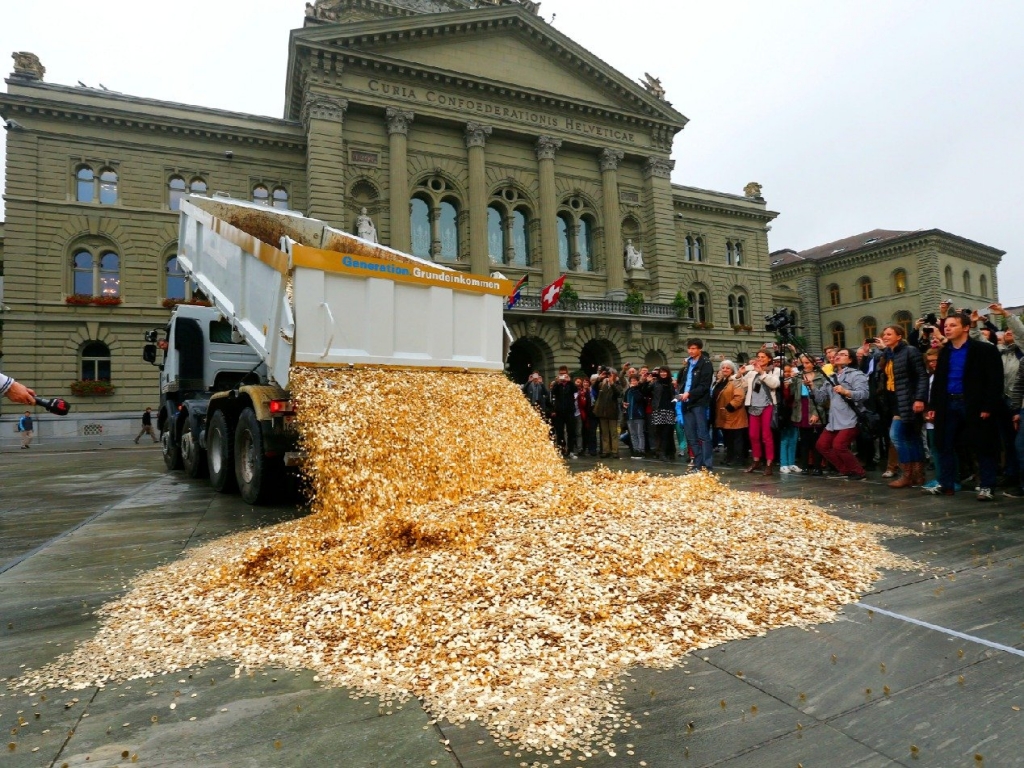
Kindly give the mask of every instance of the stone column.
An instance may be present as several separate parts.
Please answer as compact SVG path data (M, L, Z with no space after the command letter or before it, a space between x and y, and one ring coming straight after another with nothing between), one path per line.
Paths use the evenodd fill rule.
M554 165L555 154L562 144L561 140L541 135L536 142L536 151L539 169L539 187L541 231L542 287L549 284L558 278L559 268L557 214L557 206Z
M625 154L620 150L605 148L600 155L600 166L602 173L602 185L604 230L604 252L607 280L607 299L623 301L625 297L624 282L624 263L623 246L621 241L620 210L617 180L617 169Z
M486 167L485 146L487 138L492 132L492 127L474 122L468 122L465 131L465 138L468 154L468 164L469 186L468 191L469 223L470 265L471 272L483 275L489 274L490 264L488 251ZM496 254L500 260L504 254Z
M308 202L307 209L310 216L321 220L337 228L348 229L350 225L345 219L344 199L345 189L345 158L343 144L343 118L348 105L347 100L317 93L307 92L304 99L301 115L306 134L307 147L306 172Z
M657 301L670 302L674 297L679 281L679 255L677 251L671 181L671 173L675 164L671 159L659 157L650 157L644 166L644 214L647 232L645 243L645 264L650 273L654 290L652 298Z
M388 106L386 110L386 118L389 137L389 157L390 247L406 253L411 251L410 218L409 206L410 202L407 161L407 141L409 125L413 120L415 113Z

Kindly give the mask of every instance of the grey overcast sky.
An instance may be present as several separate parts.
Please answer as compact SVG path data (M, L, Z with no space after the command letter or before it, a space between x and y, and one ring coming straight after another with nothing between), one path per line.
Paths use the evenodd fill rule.
M692 121L676 140L674 182L739 194L748 181L760 181L770 208L781 213L769 235L771 248L803 249L872 229L942 229L1007 251L999 272L999 296L1006 304L1024 304L1024 234L1011 192L1024 185L1024 152L1019 134L1024 121L1024 3L1019 0L714 0L544 0L541 14L563 32L632 79L649 72L661 78L672 104ZM49 82L105 86L129 94L273 116L282 114L288 31L302 24L305 0L177 0L173 3L114 0L48 0L32 3L0 2L0 53L28 50L40 56Z

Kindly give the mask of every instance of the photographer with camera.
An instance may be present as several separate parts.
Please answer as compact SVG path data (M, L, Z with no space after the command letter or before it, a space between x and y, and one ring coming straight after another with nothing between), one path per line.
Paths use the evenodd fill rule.
M623 387L619 384L617 371L602 367L599 371L598 393L594 407L594 413L599 421L601 447L600 458L619 457L618 422L621 409L620 404L623 393Z
M772 354L767 349L761 349L755 356L749 365L741 366L740 371L746 390L744 403L748 413L748 426L753 462L744 472L750 473L763 469L764 476L771 476L773 472L772 466L775 459L775 442L773 432L773 417L778 404L777 393L781 383L780 373L775 370Z
M804 379L807 385L813 388L814 401L820 405L829 402L829 414L828 423L818 439L816 447L818 452L849 480L863 480L866 476L865 470L849 448L859 433L857 413L847 400L861 404L869 398L868 377L855 366L856 351L848 349L839 349L832 358L836 371L834 382L827 378L818 386L813 375L805 374Z

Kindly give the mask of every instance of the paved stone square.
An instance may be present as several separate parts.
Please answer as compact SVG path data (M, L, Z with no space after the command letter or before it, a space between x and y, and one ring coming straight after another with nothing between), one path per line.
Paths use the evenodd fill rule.
M914 532L890 541L888 547L932 566L927 572L888 573L858 605L845 607L836 622L811 629L785 629L691 655L670 671L635 669L621 679L627 704L643 728L620 734L614 759L603 753L572 762L497 744L481 726L435 723L414 700L385 710L375 698L354 698L349 690L324 689L311 673L269 669L237 677L231 660L153 678L75 692L48 691L45 698L0 689L0 725L7 737L2 765L19 766L434 766L706 766L831 766L1024 766L1024 503L1007 499L984 505L967 493L948 500L886 488L876 472L864 483L791 476L767 478L726 469L719 477L735 488L761 491L784 503L787 498L811 497L846 519L903 526ZM97 607L122 593L131 577L225 533L293 518L304 513L292 506L255 509L179 474L166 474L157 449L129 446L125 449L0 455L0 679L46 663L95 630ZM610 462L615 469L680 473L683 465L623 460ZM580 459L573 468L591 468L594 462Z

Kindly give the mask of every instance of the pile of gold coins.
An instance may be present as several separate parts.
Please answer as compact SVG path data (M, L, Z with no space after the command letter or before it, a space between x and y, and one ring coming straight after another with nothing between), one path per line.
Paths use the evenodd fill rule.
M310 515L297 521L225 537L135 580L126 596L104 607L98 635L58 661L15 682L21 689L76 688L172 671L227 658L246 668L314 669L321 682L392 702L418 697L433 717L481 724L512 750L608 752L637 725L635 713L626 712L614 682L633 666L670 667L689 652L778 627L822 623L872 585L880 568L912 567L879 544L892 530L846 522L808 503L733 491L706 473L677 478L599 469L571 475L552 446L545 425L515 386L500 375L368 370L337 371L296 369L292 377L312 498Z

